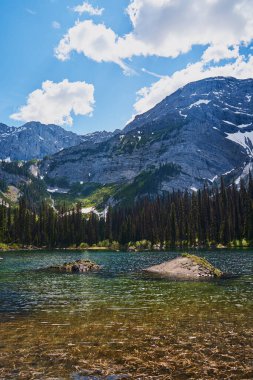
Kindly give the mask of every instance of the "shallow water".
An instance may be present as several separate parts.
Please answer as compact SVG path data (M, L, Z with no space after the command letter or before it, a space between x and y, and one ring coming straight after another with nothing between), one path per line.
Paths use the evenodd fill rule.
M205 282L175 281L157 278L141 273L142 269L175 257L178 253L134 253L27 252L1 253L0 270L0 379L71 379L75 380L98 379L116 380L121 379L236 379L253 379L253 306L253 251L246 250L198 252L222 270L236 275L228 279ZM61 274L36 270L52 265L74 260L88 258L103 266L101 272L88 274Z

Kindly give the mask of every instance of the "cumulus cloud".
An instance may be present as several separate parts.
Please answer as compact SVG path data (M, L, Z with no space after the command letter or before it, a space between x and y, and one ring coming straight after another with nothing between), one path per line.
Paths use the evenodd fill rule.
M70 82L66 79L61 82L57 83L48 80L42 83L42 88L36 90L29 94L26 105L22 106L17 113L15 113L10 116L12 119L26 122L31 121L39 121L46 124L69 125L73 125L73 120L72 115L91 115L93 110L94 102L94 86L85 82Z
M224 59L229 59L238 58L240 54L239 53L239 46L229 47L223 44L219 44L221 45L213 45L207 48L204 53L202 57L202 59L206 62L208 62L212 61L217 63Z
M205 44L232 46L241 41L247 43L253 38L253 21L252 12L253 0L145 0L132 0L127 10L130 18L134 27L134 32L135 37L149 45L151 54L174 57L189 51L193 45L207 45Z
M188 65L185 69L177 71L172 75L163 77L149 87L145 87L139 90L137 94L137 100L133 107L138 115L145 112L153 107L167 96L174 92L179 88L190 82L199 80L210 77L223 76L230 76L242 79L253 77L253 56L250 55L247 60L244 56L240 56L235 60L222 66L206 66L206 64L203 60L193 64Z
M90 3L84 1L82 5L75 6L73 10L78 13L80 14L87 13L90 15L95 16L101 16L104 10L104 8L97 8L93 7Z
M206 55L205 60L217 60L224 57L235 56L237 51L237 47L240 43L249 44L253 37L253 18L252 14L253 0L136 0L132 0L126 10L132 24L132 31L124 36L119 36L111 29L101 24L97 25L90 21L77 22L66 34L60 42L56 50L56 56L60 59L68 59L72 50L81 53L98 62L114 62L126 69L124 60L136 56L145 56L154 55L162 57L176 57L191 50L193 45L211 45Z
M70 57L70 53L74 50L79 53L83 53L87 57L92 59L97 62L110 62L112 61L118 64L125 70L126 66L119 55L116 47L118 43L118 39L112 29L106 27L102 24L94 24L92 20L87 20L82 22L77 21L74 27L70 28L67 33L60 42L58 46L55 50L55 54L58 59L64 61Z

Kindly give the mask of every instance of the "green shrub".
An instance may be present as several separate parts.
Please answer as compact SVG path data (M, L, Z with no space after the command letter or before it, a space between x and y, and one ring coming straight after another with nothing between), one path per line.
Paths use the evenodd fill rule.
M115 241L113 241L110 245L110 249L115 250L116 250L116 251L120 249L120 245L119 242Z
M4 243L0 243L0 250L4 251L9 249L8 245Z
M100 241L97 245L99 247L104 247L109 248L110 246L110 242L107 238L107 240Z
M79 246L80 249L86 249L90 246L86 243L82 242Z

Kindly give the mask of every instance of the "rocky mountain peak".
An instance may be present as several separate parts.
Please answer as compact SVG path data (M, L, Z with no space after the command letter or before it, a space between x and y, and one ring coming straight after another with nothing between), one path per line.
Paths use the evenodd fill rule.
M46 125L39 122L31 121L33 122L28 122L19 127L10 127L4 124L0 124L0 160L23 160L25 161L33 159L41 159L48 155L52 155L67 148L78 145L84 142L91 143L104 141L112 136L113 134L105 131L81 136L71 131L68 131L61 127L53 124Z
M240 80L233 78L216 77L191 83L179 89L147 112L138 116L122 130L109 133L104 131L83 136L78 136L52 125L44 127L40 124L29 123L17 129L0 124L0 151L5 158L11 155L6 150L11 147L14 159L18 155L34 157L51 156L43 159L39 167L40 175L49 184L55 183L54 192L61 191L64 182L64 192L72 188L80 194L86 195L93 191L98 191L99 196L116 200L134 198L147 194L155 195L179 189L194 191L203 188L204 184L212 185L221 176L225 176L227 185L233 181L239 182L241 176L246 176L253 167L253 79Z
M240 175L251 160L253 149L253 79L241 80L230 78L216 77L190 83L170 95L148 112L138 116L120 132L104 142L94 145L90 144L88 148L85 144L64 151L54 157L44 165L48 176L63 176L68 178L70 182L88 182L108 184L134 182L141 173L151 173L157 182L154 187L156 192L170 191L174 189L190 189L195 190L202 187L206 183L212 183L218 176L231 174L235 177ZM174 175L168 175L169 169L163 170L158 168L164 166L171 169L173 164L177 167L170 172ZM155 170L159 170L159 177L154 174Z

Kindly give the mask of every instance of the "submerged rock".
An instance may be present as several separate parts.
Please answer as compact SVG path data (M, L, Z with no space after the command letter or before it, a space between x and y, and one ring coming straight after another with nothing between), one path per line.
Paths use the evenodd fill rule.
M94 263L89 260L76 260L78 261L68 263L64 263L63 265L51 267L48 269L55 270L62 272L82 273L99 270L100 268L100 266Z
M219 278L224 275L222 271L216 268L205 259L194 255L187 254L183 254L182 256L155 266L150 267L144 270L151 273L180 278L200 279L201 278Z

